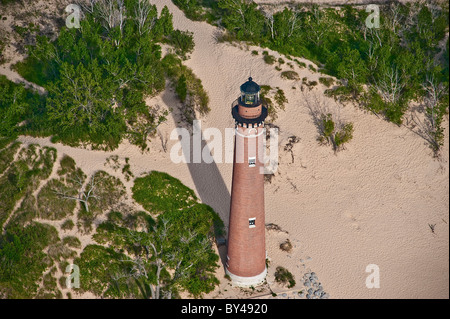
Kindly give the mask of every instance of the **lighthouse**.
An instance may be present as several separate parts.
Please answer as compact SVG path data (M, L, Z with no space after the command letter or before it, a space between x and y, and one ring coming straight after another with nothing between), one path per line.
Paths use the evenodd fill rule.
M250 77L240 88L241 93L238 99L232 103L232 115L235 121L235 138L233 170L227 252L226 271L235 285L245 287L255 286L264 282L267 272L266 264L265 231L264 186L264 141L265 137L264 130L264 121L267 116L267 109L260 97L260 86Z

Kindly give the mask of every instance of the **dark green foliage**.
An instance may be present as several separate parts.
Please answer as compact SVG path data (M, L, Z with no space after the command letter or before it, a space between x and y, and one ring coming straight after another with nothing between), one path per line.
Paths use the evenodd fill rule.
M148 211L156 214L173 210L183 209L197 203L197 198L192 190L185 186L177 179L165 173L154 171L144 177L136 178L132 189L133 193L133 198L144 207Z
M84 292L89 291L98 296L111 297L126 297L130 295L124 293L120 293L112 283L114 274L118 274L126 271L130 271L130 266L125 264L121 260L129 259L125 254L117 252L112 248L108 248L98 245L87 245L79 257L74 260L74 264L78 265L80 269L80 278L84 278L80 282L80 289L72 288L76 291ZM126 285L122 285L122 290L126 290Z
M157 221L145 212L123 214L115 211L109 213L107 221L99 225L94 238L98 243L113 246L116 250L106 250L102 247L88 246L90 255L83 253L80 259L104 271L107 275L94 269L87 269L85 276L90 277L90 284L82 288L91 291L98 295L118 297L128 295L143 298L157 298L155 290L151 294L151 289L159 285L161 292L159 298L176 297L180 289L187 291L195 297L213 290L218 281L214 276L214 271L217 266L218 257L212 249L211 245L214 236L224 236L223 223L215 212L207 205L198 203L193 191L186 187L178 180L164 173L154 172L135 180L133 190L133 198L153 214L158 213ZM110 262L114 266L105 270L104 265L114 258L123 264L116 264L115 260ZM132 265L140 265L138 271ZM125 253L132 258L125 257L121 253Z
M175 48L175 51L177 55L179 55L184 61L187 57L187 54L189 54L193 52L195 44L193 38L193 33L188 31L173 30L171 33L168 37L167 42Z
M353 136L353 123L336 123L333 118L332 114L321 114L320 119L318 124L320 133L320 135L318 139L320 143L325 144L331 144L335 152L341 149L343 145L351 140Z
M33 112L33 108L38 109L41 102L41 100L38 94L34 93L30 90L25 88L23 84L16 84L8 80L4 75L0 75L0 136L14 137L21 129L19 126L20 122L24 121L28 117L32 116Z
M27 147L22 149L19 153L16 161L11 163L4 173L0 178L0 201L3 205L0 205L0 227L5 222L12 210L17 200L18 200L28 192L33 191L37 186L41 179L45 179L50 175L56 156L56 150L52 148L46 147L41 148L33 143Z
M274 64L276 60L274 56L267 54L265 55L264 55L263 59L265 60L263 61L270 65Z
M283 285L287 285L287 288L290 288L294 287L296 283L294 277L291 272L289 272L286 268L279 266L276 268L275 277L275 281Z
M32 298L36 295L38 288L38 281L42 276L43 271L52 264L52 260L48 259L43 251L48 245L58 240L57 232L54 227L47 225L34 222L25 227L20 225L14 228L8 228L5 235L0 235L0 292L3 292L5 298L13 299L22 298Z
M319 77L319 82L323 84L327 87L330 87L334 82L333 78L327 77Z
M175 91L182 102L185 102L187 95L187 89L186 78L184 74L182 74L178 80L175 89Z
M16 69L23 77L44 87L48 92L31 112L29 98L21 97L25 93L20 93L19 104L0 98L0 110L3 104L7 105L8 115L0 126L0 134L10 134L16 130L15 125L19 120L28 119L20 131L28 134L53 135L53 142L59 141L75 146L86 143L91 144L94 148L115 149L124 137L146 150L146 141L158 124L165 119L156 111L146 106L144 100L146 96L157 94L165 88L164 72L161 60L161 49L158 43L167 38L183 56L193 50L192 36L188 33L173 31L172 16L165 6L159 17L155 5L149 5L145 11L145 19L138 14L138 0L125 1L126 13L123 28L118 25L111 27L101 14L101 2L96 3L92 12L85 12L79 29L62 27L56 40L52 43L47 36L37 36L35 45L28 47L29 57L16 65Z
M281 77L290 80L299 80L299 76L297 72L293 71L284 71L281 73Z
M210 111L209 104L209 97L202 84L201 80L195 75L191 69L183 65L181 60L175 54L168 54L162 59L166 74L171 80L175 88L177 94L182 102L184 102L184 106L183 113L186 120L190 123L195 119L195 111L198 111L201 115L205 115Z

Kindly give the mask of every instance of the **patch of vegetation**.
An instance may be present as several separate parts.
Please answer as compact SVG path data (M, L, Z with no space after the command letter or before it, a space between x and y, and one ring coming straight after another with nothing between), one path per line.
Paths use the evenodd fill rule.
M271 88L270 86L265 85L261 85L261 89L260 96L265 102L267 106L268 110L268 121L275 121L277 118L277 111L281 109L281 110L285 110L285 105L288 101L284 93L284 91L278 88L276 90ZM274 99L276 103L273 103L272 98Z
M188 31L173 30L167 38L167 43L171 45L175 48L175 53L179 56L184 60L187 60L187 55L193 52L195 44L193 38L193 33Z
M319 82L323 84L328 88L332 85L334 84L334 82L333 78L329 77L319 77Z
M308 67L308 69L312 71L313 72L317 72L317 70L313 65L309 64Z
M113 2L110 7L105 0L95 2L91 8L85 8L80 28L68 28L64 26L59 30L58 37L53 41L46 35L37 35L33 37L33 45L27 46L28 57L23 61L15 65L15 69L26 79L43 87L47 92L42 97L0 76L0 111L3 115L0 120L0 135L25 134L44 136L53 136L51 141L77 146L90 144L94 149L113 150L125 138L145 150L147 146L147 140L167 115L145 104L145 98L160 93L165 87L164 68L162 60L160 43L165 42L173 45L177 53L184 57L193 49L194 44L191 33L173 30L172 16L165 6L158 15L156 6L149 3L135 0ZM26 30L36 31L31 26Z
M60 177L48 181L47 184L42 187L37 197L37 205L39 209L38 215L40 218L54 220L60 220L72 215L76 206L76 201L79 195L79 191L84 183L86 178L86 176L82 170L76 166L75 162L71 157L64 155L60 162L60 168L57 173Z
M0 178L0 201L3 205L0 205L0 227L5 222L14 207L15 203L27 193L35 189L41 180L46 178L50 175L56 156L56 149L47 147L40 147L34 144L30 144L29 146L22 149L18 152L17 160L11 163Z
M318 138L319 142L323 144L331 144L336 152L343 147L343 145L351 140L353 136L353 123L347 123L336 125L335 121L331 114L322 114L321 119L321 123L320 125L322 134Z
M62 239L62 243L70 247L75 248L81 248L81 244L80 240L76 237L72 236L67 236Z
M122 169L122 173L124 174L126 181L128 181L132 178L135 177L130 168L129 159L128 157L126 158L125 159L125 163Z
M111 249L93 245L87 247L75 262L81 266L83 278L89 278L88 283L81 286L81 291L90 291L99 296L111 297L168 298L179 297L179 290L185 290L196 297L213 290L218 281L214 276L214 271L217 266L218 257L211 248L214 236L224 234L223 223L215 212L207 205L198 203L193 191L185 186L178 180L164 173L152 172L146 176L135 179L133 190L133 198L153 214L158 214L155 221L147 212L130 212L125 214L115 211L110 212L106 221L98 226L94 239L102 245L110 245Z
M274 64L276 60L277 59L273 56L268 54L265 54L263 58L264 62L270 65Z
M154 171L144 177L136 178L132 189L133 193L133 198L145 208L149 212L157 214L169 211L183 209L191 206L197 203L197 198L193 190L185 186L177 179L165 173Z
M48 245L58 240L57 232L54 227L47 225L34 222L25 227L21 226L11 227L8 228L5 235L0 235L0 292L4 298L11 299L26 299L35 297L38 291L38 282L42 276L44 270L51 266L53 262L43 251Z
M443 42L449 28L449 3L444 1L418 1L403 3L394 0L380 5L380 28L367 28L366 23L369 13L362 7L343 5L338 8L322 7L316 4L302 3L277 12L264 12L264 6L258 6L254 1L240 0L219 0L212 5L210 1L196 1L195 5L217 17L215 22L226 29L231 39L265 47L288 56L306 58L321 67L320 71L338 78L342 85L328 93L342 100L354 100L362 107L381 115L390 122L400 125L412 101L420 101L427 105L428 111L434 115L427 115L425 126L420 134L429 143L434 153L441 148L443 127L442 120L448 112L449 65L448 61L449 41ZM437 88L441 93L435 103L429 103L429 98ZM307 64L294 59L301 68ZM309 63L308 68L316 73L316 68ZM271 61L266 53L265 58Z
M65 220L62 224L61 227L62 230L69 230L73 229L74 225L75 226L74 222L70 219Z
M289 239L287 239L282 243L280 245L280 249L283 251L287 252L291 252L292 248L293 248L292 244Z
M124 254L116 251L112 248L108 248L98 245L89 245L85 247L79 258L74 259L74 264L78 265L80 269L80 278L84 278L80 282L80 289L72 288L76 291L83 292L89 291L98 296L109 297L131 297L131 293L137 295L138 291L128 291L126 283L120 285L118 281L114 279L115 274L131 271L132 265L121 262L121 260L126 260L129 258Z
M289 70L290 71L284 71L281 73L281 77L285 79L292 80L299 80L299 76L297 72Z
M5 170L13 160L14 156L19 148L21 144L20 142L11 142L11 139L7 138L3 138L0 142L4 145L0 148L0 174L4 172Z
M295 286L296 282L292 273L287 270L286 268L279 266L276 268L275 277L275 281L283 285L287 285L287 288L291 288Z
M184 105L183 113L186 120L190 123L196 118L195 111L199 111L200 115L205 115L210 111L209 104L209 97L202 84L201 80L195 75L191 69L183 65L180 59L176 56L172 54L168 54L164 57L163 62L167 76L171 80L177 94Z
M36 93L29 89L26 89L23 84L17 84L8 80L4 75L0 75L0 136L15 137L24 130L21 124L25 119L34 117L36 111L40 110L42 103L42 98Z

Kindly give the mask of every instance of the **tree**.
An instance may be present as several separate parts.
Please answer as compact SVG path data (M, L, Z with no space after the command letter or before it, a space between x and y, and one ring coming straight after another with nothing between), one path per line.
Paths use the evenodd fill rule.
M155 25L157 21L157 11L156 6L150 4L149 0L137 0L134 8L135 22L138 28L139 37L151 31Z
M0 113L2 114L0 118L0 136L11 136L17 129L17 125L19 122L27 112L30 107L27 100L27 92L23 85L18 85L8 80L2 74L0 77Z
M260 38L262 33L263 23L261 23L264 18L263 14L257 9L257 4L250 0L219 0L218 5L225 13L223 16L223 23L229 30L233 30L236 34L239 40L246 40L253 41Z
M99 17L102 21L104 27L113 40L116 46L119 46L123 33L125 23L126 13L126 9L124 4L124 0L98 0L95 6L96 10L94 11Z
M66 62L62 64L60 72L62 78L49 86L49 96L47 100L48 115L50 119L61 132L62 134L76 131L85 130L84 135L92 136L103 134L105 139L110 137L116 139L120 134L121 129L124 125L123 115L122 117L123 106L116 104L115 94L118 90L118 85L113 83L110 78L106 78L102 76L103 72L95 59L86 67L80 64L76 67Z
M277 13L273 16L274 22L274 27L273 27L275 35L275 41L276 45L281 45L285 41L289 41L292 36L299 30L300 26L300 21L298 12L287 8L282 11Z
M341 62L338 64L337 69L338 76L343 79L347 80L348 87L352 90L355 96L360 90L361 83L366 82L367 73L367 69L365 64L360 55L359 51L355 49L351 49L346 46L341 54Z
M329 32L329 28L332 27L325 11L321 9L318 5L314 4L311 8L311 11L308 18L306 25L307 32L305 33L308 39L317 47L321 47L324 41L324 36Z
M158 299L163 298L170 299L177 295L179 289L185 289L197 297L201 295L201 293L211 291L218 282L212 273L216 267L217 257L211 247L211 241L208 237L211 226L211 217L204 205L196 205L186 211L168 212L161 215L156 223L150 225L147 231L124 230L124 234L117 234L126 245L131 253L131 257L123 260L124 268L111 277L119 290L123 283L128 283L130 291L133 285L137 286L142 297L146 299ZM130 278L134 279L134 284L129 283ZM104 232L102 227L100 231L101 237Z
M340 111L338 107L333 108L328 105L325 101L315 94L311 96L311 95L303 93L304 99L319 133L318 141L322 144L328 145L332 145L334 152L337 152L343 148L344 144L350 141L353 137L353 123L343 121L340 116Z
M433 73L428 73L422 87L425 94L423 100L425 108L425 115L426 123L421 123L420 127L424 130L420 133L423 133L425 138L429 143L436 157L439 155L439 152L443 144L444 136L444 129L442 126L442 122L444 118L444 115L448 113L448 86L439 82Z

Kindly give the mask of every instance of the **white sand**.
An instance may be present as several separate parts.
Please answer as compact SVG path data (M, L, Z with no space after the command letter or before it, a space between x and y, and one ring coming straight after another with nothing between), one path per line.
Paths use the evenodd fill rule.
M193 31L196 46L191 58L186 63L202 81L210 97L211 112L202 121L203 128L216 127L222 131L234 125L229 106L239 93L239 87L247 78L251 70L255 82L283 89L289 101L284 112L280 111L276 124L280 126L280 164L277 176L266 187L266 223L276 223L290 234L267 232L267 251L271 261L268 280L272 281L276 265L284 266L293 273L297 281L296 291L304 289L300 280L306 270L314 270L331 298L449 298L449 203L448 120L445 121L445 143L441 160L434 160L424 140L405 126L398 127L352 106L341 108L341 117L354 123L354 137L345 150L335 155L330 147L317 145L317 132L299 89L293 90L294 82L281 79L279 72L263 62L260 48L252 47L249 52L227 44L217 44L214 37L218 29L203 22L192 22L168 0L153 1L160 11L165 4L173 14L175 28ZM61 153L69 154L88 175L103 168L106 158L112 154L130 158L131 170L137 176L152 169L167 172L195 190L202 200L213 207L228 225L229 198L224 190L231 190L232 164L217 164L218 170L204 165L197 169L191 165L171 163L169 153L163 153L158 137L152 141L150 153L142 154L136 147L124 142L115 152L92 151L51 144L48 139L21 137L22 142L34 142L55 147ZM230 288L221 267L216 275L224 282L219 288L208 297L241 297L239 290ZM366 289L365 282L368 275L365 270L368 264L377 264L380 269L380 289ZM178 102L170 91L150 100L149 103L175 107ZM282 151L287 138L293 135L300 137L300 142L294 146L295 163L291 163L291 154ZM281 251L278 246L287 237L295 246L290 254ZM310 80L317 80L319 76L305 69L296 69L301 78L305 76ZM169 116L169 121L160 127L161 132L169 134L176 125ZM250 53L254 48L260 52L256 57ZM431 232L429 224L435 224L435 234ZM318 94L322 95L323 87L319 85ZM328 105L334 105L334 101L327 99ZM168 141L169 150L175 141ZM284 63L283 70L290 69Z

